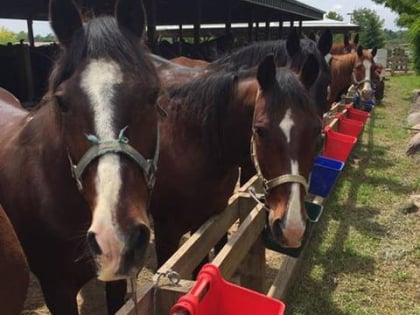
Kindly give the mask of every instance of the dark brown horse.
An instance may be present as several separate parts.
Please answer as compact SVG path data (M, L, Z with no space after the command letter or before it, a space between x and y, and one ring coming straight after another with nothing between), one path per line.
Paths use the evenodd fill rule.
M136 273L142 265L150 234L147 206L154 180L159 145L158 138L156 100L160 87L158 76L141 40L145 23L142 1L136 0L121 0L117 2L115 16L102 16L83 24L78 10L71 0L50 0L51 25L62 46L62 53L55 65L49 83L49 90L40 104L31 112L6 104L0 103L0 201L11 221L21 242L31 268L40 281L47 305L53 314L77 314L76 294L83 285L96 274L99 279L107 281L126 278ZM113 313L123 301L119 300L111 309ZM122 297L126 287L117 287Z
M317 107L310 99L308 91L318 76L319 66L315 56L309 56L298 75L288 68L276 68L272 55L263 60L258 69L242 72L208 71L189 69L160 61L156 64L166 92L159 100L159 104L167 111L168 117L160 122L161 138L161 152L156 187L152 198L151 209L154 221L157 254L159 266L165 262L178 247L181 236L188 231L196 229L211 216L224 210L235 186L238 174L238 166L250 157L250 141L254 138L255 155L264 177L275 182L268 183L267 193L270 210L270 225L278 241L287 246L298 247L305 228L306 213L303 206L306 183L315 153L315 145L320 134L321 122L317 115ZM174 81L173 77L184 78L190 70L192 79ZM284 174L291 174L290 179L285 180ZM172 84L165 84L168 75Z
M330 62L331 74L331 80L329 101L330 105L334 102L341 100L341 95L347 92L347 89L351 86L360 93L363 100L372 100L372 74L374 71L374 59L377 49L371 50L373 51L365 50L359 45L357 52L341 55L332 55Z
M22 248L14 230L9 220L2 207L0 205L0 276L1 274L0 289L1 313L5 315L13 315L20 314L26 297L29 279L29 268Z
M321 116L330 109L327 99L327 88L330 83L330 71L327 63L324 58L328 55L332 44L332 33L328 30L323 33L317 42L307 38L300 39L297 31L293 28L286 40L281 40L257 42L242 48L227 56L217 60L209 65L207 69L225 69L229 71L248 68L257 66L268 54L273 54L275 59L276 66L281 67L286 66L290 67L296 71L300 71L304 62L309 55L313 55L317 59L319 66L319 73L317 78L310 91L311 98L316 102L318 113Z

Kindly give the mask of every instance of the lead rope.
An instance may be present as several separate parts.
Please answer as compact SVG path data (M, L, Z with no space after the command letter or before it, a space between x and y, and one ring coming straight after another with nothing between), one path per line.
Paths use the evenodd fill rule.
M172 285L176 285L181 281L180 276L177 272L170 269L168 271L164 272L156 272L157 277L156 278L153 288L153 315L157 315L157 294L159 286L159 283L162 277L167 277Z
M138 311L137 298L137 277L130 277L130 284L132 293L131 295L131 299L132 299L134 303L134 307L135 313L137 315L139 315Z

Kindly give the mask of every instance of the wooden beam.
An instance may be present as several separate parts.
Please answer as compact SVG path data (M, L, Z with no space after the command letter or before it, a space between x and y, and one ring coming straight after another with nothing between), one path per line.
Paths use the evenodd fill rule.
M195 8L196 14L193 32L194 41L194 45L198 46L200 43L200 29L202 18L202 8L203 8L202 4L202 0L196 0L195 2L196 6Z
M265 286L265 269L266 265L265 252L265 247L262 239L261 232L259 232L259 236L248 252L240 267L240 280L241 286L254 290L258 292L263 293ZM249 211L255 203L255 201L249 198L247 199L244 198L240 200L239 206L240 220L241 223L245 222L246 219L249 214Z
M35 47L35 43L33 29L33 20L30 16L27 20L28 38L29 43L30 47Z
M278 34L278 38L281 39L282 39L283 35L283 20L279 20Z
M180 274L181 278L186 279L190 277L193 271L202 260L209 252L233 223L237 220L239 213L238 206L239 198L244 196L243 193L237 193L230 199L228 208L222 213L211 218L198 229L178 250L158 271L158 273L165 273L170 270L175 271Z
M224 278L229 279L237 269L239 265L259 236L265 225L266 214L262 205L257 205L239 227L237 231L231 237L221 251L215 258L212 263L219 267Z

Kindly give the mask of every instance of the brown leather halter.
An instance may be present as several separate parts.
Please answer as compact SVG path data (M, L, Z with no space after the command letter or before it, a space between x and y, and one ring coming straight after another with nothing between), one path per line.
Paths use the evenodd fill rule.
M78 163L74 164L69 154L68 155L71 167L72 174L77 184L79 191L83 192L82 177L83 173L91 162L100 157L107 154L122 154L128 157L135 162L140 167L143 172L149 191L153 189L155 182L160 145L160 141L159 126L157 129L157 137L155 151L154 155L152 159L147 159L129 144L128 143L128 138L124 136L124 132L127 126L120 131L118 138L108 141L101 141L94 135L87 135L87 139L93 144L82 157Z
M258 175L262 179L264 191L264 194L267 195L269 191L276 187L286 183L299 183L304 187L306 192L308 191L308 183L305 177L299 174L287 174L281 175L272 179L266 179L262 173L258 160L258 157L256 151L256 146L254 136L251 136L251 157Z

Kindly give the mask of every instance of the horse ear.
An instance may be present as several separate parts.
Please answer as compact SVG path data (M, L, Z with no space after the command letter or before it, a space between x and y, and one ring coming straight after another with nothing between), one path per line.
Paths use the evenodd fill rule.
M359 39L359 35L358 32L355 36L354 41L353 39L353 43L356 47L358 45Z
M145 29L146 21L145 11L142 0L119 0L116 4L115 10L115 14L118 24L126 29L130 31L135 35L140 38L142 37Z
M371 52L372 57L373 59L376 55L377 53L377 49L378 48L374 47Z
M290 31L290 32L287 39L286 46L289 57L293 57L299 50L300 52L300 40L299 35L296 29L294 28L293 27Z
M310 54L307 59L306 59L301 71L300 76L301 81L308 90L313 84L317 78L319 73L319 65L318 61L315 56L316 55Z
M332 34L330 30L326 30L321 36L318 42L318 49L324 57L325 56L330 52L332 46L333 38Z
M350 41L349 36L348 34L344 34L344 45L345 47L349 46L350 43L348 42Z
M316 41L316 36L314 32L311 32L308 37L309 39L314 41L315 43Z
M269 55L259 64L258 69L257 75L257 79L261 88L263 91L268 89L273 86L276 81L276 68L273 55Z
M50 0L49 7L49 12L50 24L60 43L65 46L69 45L73 37L73 34L79 29L83 27L80 12L74 4L72 0Z
M362 57L363 55L363 47L362 46L358 46L357 49L357 53L358 57Z

